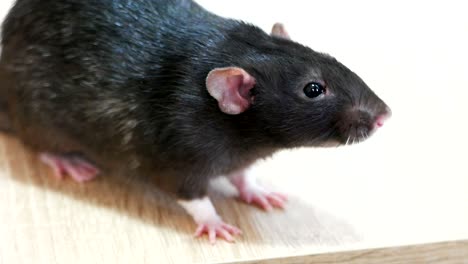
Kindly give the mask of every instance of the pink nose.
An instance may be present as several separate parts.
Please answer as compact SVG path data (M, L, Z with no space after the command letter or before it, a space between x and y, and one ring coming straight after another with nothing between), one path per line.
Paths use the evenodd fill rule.
M386 119L385 116L382 115L378 117L375 123L377 127L381 127L383 126Z
M383 126L386 120L390 118L392 114L391 115L391 111L387 106L387 111L383 114L379 115L376 119L375 123L375 127L379 128Z

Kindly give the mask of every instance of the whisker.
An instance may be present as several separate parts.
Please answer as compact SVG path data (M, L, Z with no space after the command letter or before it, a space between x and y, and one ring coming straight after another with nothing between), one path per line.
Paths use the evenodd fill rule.
M355 127L355 137L353 139L353 144L354 144L360 139L358 138L359 132L358 127Z
M365 134L366 132L362 130L361 131L361 136L358 143L359 143L363 142L366 137Z

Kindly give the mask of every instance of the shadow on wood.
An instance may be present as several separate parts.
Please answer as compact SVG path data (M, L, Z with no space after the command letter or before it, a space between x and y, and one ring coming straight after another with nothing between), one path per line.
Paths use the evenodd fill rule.
M5 171L5 175L22 184L33 185L48 191L62 194L67 197L89 203L95 206L117 211L122 214L126 214L156 228L168 228L176 230L182 235L191 235L195 229L195 225L191 218L178 206L173 198L158 190L156 186L143 182L139 179L124 179L107 175L101 175L94 180L86 183L77 183L67 177L63 180L59 180L52 177L52 171L38 159L36 154L32 152L14 137L2 134L0 138L0 146L1 152L0 169ZM279 210L267 213L259 209L239 202L231 198L236 193L227 181L220 180L215 183L216 189L209 193L219 213L227 222L237 226L243 230L244 234L238 241L251 243L272 244L284 243L283 232L287 232L289 237L288 242L294 245L317 243L321 245L339 245L344 241L355 242L361 240L350 225L322 211L317 210L293 196L290 201L285 211ZM329 235L331 227L343 236L338 242L335 236Z

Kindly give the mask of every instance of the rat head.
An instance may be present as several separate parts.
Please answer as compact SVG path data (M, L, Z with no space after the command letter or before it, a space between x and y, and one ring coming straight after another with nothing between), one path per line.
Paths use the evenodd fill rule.
M392 113L386 105L364 82L361 78L331 56L319 53L289 40L289 36L281 25L277 24L273 27L272 38L261 48L262 54L252 55L238 66L214 69L207 75L207 90L218 102L220 110L226 114L244 116L251 131L256 131L282 145L287 147L332 145L359 142L366 139L378 129Z

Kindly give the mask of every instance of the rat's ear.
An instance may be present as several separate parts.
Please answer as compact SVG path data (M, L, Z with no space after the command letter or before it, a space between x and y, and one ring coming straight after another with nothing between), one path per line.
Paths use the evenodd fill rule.
M275 23L272 28L271 35L273 36L282 38L287 39L291 39L290 36L286 30L283 24L281 23Z
M209 94L217 100L219 107L224 113L234 115L242 113L251 105L253 98L250 93L250 91L255 85L255 79L244 70L242 68L234 67L228 67L224 68L217 68L209 72L206 79L206 86Z

